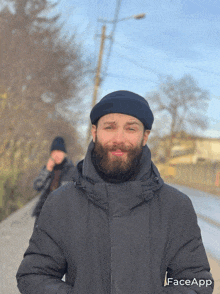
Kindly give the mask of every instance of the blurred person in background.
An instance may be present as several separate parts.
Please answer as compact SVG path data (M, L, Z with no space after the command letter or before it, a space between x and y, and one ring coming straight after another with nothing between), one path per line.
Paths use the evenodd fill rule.
M151 159L151 152L146 144L153 124L153 114L147 101L137 94L127 91L116 91L105 96L95 105L90 114L92 126L92 140L89 145L86 156L74 169L74 180L53 192L45 203L17 274L18 288L22 294L147 294L212 294L214 284L201 236L201 232L197 222L197 217L190 198L178 190L165 183ZM62 279L65 274L65 283ZM167 284L164 283L167 275Z
M72 180L74 166L71 160L67 157L67 153L64 138L57 136L53 141L51 145L50 152L50 156L47 163L41 170L38 176L34 181L33 188L41 193L40 197L33 211L32 216L36 218L35 225L40 214L42 208L48 196L51 192L55 190L62 185Z

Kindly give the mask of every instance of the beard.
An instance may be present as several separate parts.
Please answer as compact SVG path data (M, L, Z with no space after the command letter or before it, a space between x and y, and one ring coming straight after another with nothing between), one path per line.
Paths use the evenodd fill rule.
M142 154L143 148L143 141L136 147L125 146L124 144L117 144L110 146L103 147L103 146L98 140L96 136L95 146L92 152L92 161L94 166L96 170L99 174L105 181L115 183L120 182L124 182L132 178L139 170L138 168ZM115 156L110 157L109 152L113 152L119 149L127 154L126 158Z

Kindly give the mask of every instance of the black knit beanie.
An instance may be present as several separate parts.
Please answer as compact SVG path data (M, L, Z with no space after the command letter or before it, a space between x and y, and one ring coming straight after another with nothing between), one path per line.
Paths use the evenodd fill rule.
M64 152L67 153L64 140L62 137L56 137L53 141L51 147L51 153L54 150L59 150Z
M91 123L94 124L103 116L110 113L119 113L134 116L142 122L146 130L151 130L154 119L153 114L146 99L139 95L129 91L116 91L111 93L110 93L102 98L93 108L90 114Z

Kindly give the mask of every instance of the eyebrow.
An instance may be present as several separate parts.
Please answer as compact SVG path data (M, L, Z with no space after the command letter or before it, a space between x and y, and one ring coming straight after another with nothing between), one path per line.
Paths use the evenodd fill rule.
M140 126L140 123L139 123L135 121L130 121L132 122L127 122L126 125L131 125L135 124L139 126ZM113 121L108 121L110 122L104 122L104 125L109 124L114 124L117 122Z
M138 122L134 121L135 122L132 121L133 122L128 122L125 124L130 125L137 124L139 127L140 125Z
M104 122L104 126L106 124L114 124L116 122L114 121L110 121L108 122Z

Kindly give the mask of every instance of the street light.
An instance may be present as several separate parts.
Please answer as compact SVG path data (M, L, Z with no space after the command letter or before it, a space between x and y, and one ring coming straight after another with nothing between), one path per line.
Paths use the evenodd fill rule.
M142 14L133 15L129 17L123 18L122 19L109 21L109 20L98 19L99 22L109 23L113 23L114 24L114 28L110 36L108 37L105 35L106 25L103 25L102 27L102 31L100 49L99 54L98 63L95 80L94 90L92 104L92 108L95 106L97 98L98 89L100 82L100 74L102 61L102 57L104 48L104 42L106 38L111 38L112 41L113 39L113 33L117 22L126 20L131 19L137 19L137 20L145 18L146 14L144 13L140 13ZM89 123L87 135L87 145L88 145L90 140L91 134L91 125L89 121ZM112 43L110 44L110 48L111 50Z
M146 14L145 13L141 13L141 14L134 15L120 19L115 22L117 22L126 20L131 19L133 18L139 20L137 19L141 19L145 18ZM99 22L108 23L113 23L116 21L112 20L98 19Z

